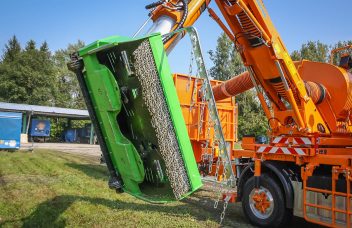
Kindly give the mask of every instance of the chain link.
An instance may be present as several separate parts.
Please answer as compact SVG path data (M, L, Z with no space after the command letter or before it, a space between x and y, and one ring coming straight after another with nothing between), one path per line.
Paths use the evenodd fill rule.
M194 54L193 48L191 51L191 56L189 68L189 74L187 75L192 76L193 70ZM188 92L190 88L191 81L191 77L189 77L188 83L186 87L186 91Z
M228 202L230 201L231 197L230 195L227 195L224 200L223 210L220 216L220 225L221 225L224 219L226 212L226 210L228 206Z
M195 103L196 103L197 97L197 93L198 79L196 78L193 85L193 89L191 98L190 107L189 111L191 112L193 108ZM191 80L191 77L189 77L189 80Z

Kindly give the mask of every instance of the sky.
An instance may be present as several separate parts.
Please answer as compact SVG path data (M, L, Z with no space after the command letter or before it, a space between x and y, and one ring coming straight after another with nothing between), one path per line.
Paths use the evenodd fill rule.
M34 39L38 44L47 41L52 51L67 47L67 43L75 43L78 39L83 40L86 44L105 37L113 35L132 36L147 18L148 11L143 6L156 0L131 0L125 1L117 0L9 0L0 0L0 50L3 50L5 43L15 34L23 46L30 39ZM351 11L351 0L340 0L336 1L326 0L264 0L265 5L288 50L291 52L300 48L302 44L310 40L318 40L329 45L341 40L352 40ZM207 68L213 66L207 51L216 49L216 41L222 30L208 15L206 10L194 26L198 30ZM190 41L186 36L168 57L173 72L188 73L191 58ZM209 6L218 12L214 1ZM152 25L148 23L147 28Z

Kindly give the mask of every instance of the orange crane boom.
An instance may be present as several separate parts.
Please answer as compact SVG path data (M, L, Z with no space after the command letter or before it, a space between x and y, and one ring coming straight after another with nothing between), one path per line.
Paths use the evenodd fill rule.
M209 9L210 16L216 21L235 44L249 73L249 77L257 91L262 106L268 119L275 118L276 122L274 132L282 134L313 135L317 133L327 134L338 131L338 121L326 121L326 119L333 120L332 116L338 116L333 110L317 106L308 92L312 93L312 83L304 83L302 76L289 55L264 6L262 1L251 1L245 0L233 1L215 0L216 3L227 23L228 27L220 19L213 10ZM179 28L181 23L183 27L191 26L208 6L210 2L206 0L190 1L187 8L187 17L183 10L174 10L174 6L183 7L184 1L159 1L157 6L152 12L152 18L156 25L151 28L150 32L160 32L164 34ZM320 66L315 67L313 63L305 63L302 72L306 72L308 67L314 67L314 73L309 75L314 83L325 71L319 70ZM165 41L165 47L170 51L182 37L176 35ZM320 83L314 87L313 98L320 94L324 94L326 85ZM349 84L350 80L346 70L337 72L339 78L345 78L345 84ZM160 26L161 21L172 21L169 26ZM337 66L324 66L332 71L336 70ZM264 95L270 100L272 107L268 107ZM325 103L331 104L327 95ZM351 108L346 103L345 111ZM345 91L349 93L349 85ZM274 109L273 115L269 109ZM288 123L293 127L287 128ZM309 73L313 71L308 69Z

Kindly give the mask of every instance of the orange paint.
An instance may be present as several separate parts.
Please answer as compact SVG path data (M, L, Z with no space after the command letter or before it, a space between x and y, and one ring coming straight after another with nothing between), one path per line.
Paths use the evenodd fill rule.
M217 151L218 145L213 145L214 133L214 129L209 119L209 114L207 104L202 101L199 91L203 83L202 79L181 74L173 74L174 81L181 106L184 118L192 145L194 150L196 161L201 162L202 158L202 154L211 154L213 149L215 153L214 160L218 157ZM221 123L226 141L230 143L230 147L232 150L237 139L237 116L235 100L231 98L228 98L217 102L217 106ZM216 85L222 83L219 81L211 80L211 85Z

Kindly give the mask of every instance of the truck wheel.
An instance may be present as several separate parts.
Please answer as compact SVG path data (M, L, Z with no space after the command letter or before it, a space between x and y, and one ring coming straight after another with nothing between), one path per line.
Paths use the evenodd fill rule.
M280 227L285 225L289 220L292 215L292 210L286 209L284 195L280 187L273 177L267 174L263 174L260 178L260 188L255 190L255 180L254 176L248 179L243 188L242 208L246 216L253 225L264 227Z

